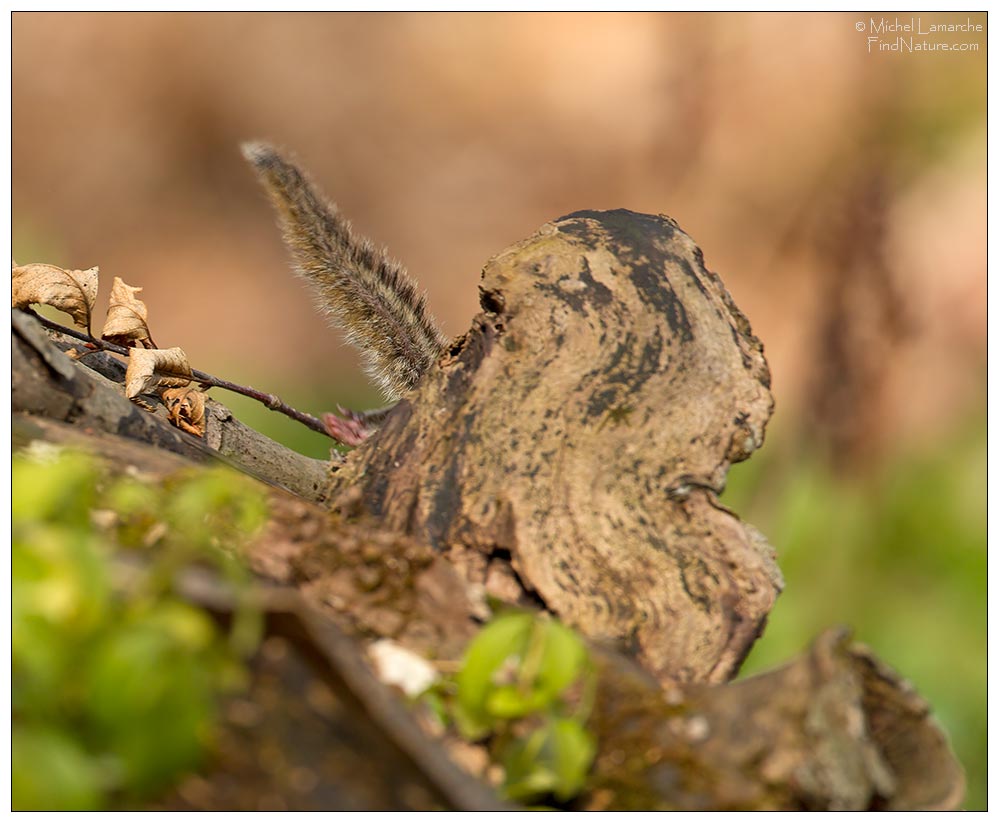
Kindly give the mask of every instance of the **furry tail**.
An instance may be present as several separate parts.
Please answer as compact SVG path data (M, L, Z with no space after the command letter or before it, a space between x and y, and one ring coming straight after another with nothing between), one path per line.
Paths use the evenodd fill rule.
M287 247L292 255L297 273L311 284L318 306L345 334L347 341L362 351L365 369L389 400L395 400L414 387L447 346L447 341L426 309L425 298L403 268L366 239L355 235L350 225L333 204L324 199L301 170L291 160L267 144L254 142L242 145L243 155L254 167L277 212Z

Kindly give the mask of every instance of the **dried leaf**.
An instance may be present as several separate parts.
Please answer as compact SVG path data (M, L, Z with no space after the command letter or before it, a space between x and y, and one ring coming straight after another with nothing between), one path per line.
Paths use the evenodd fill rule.
M83 354L74 347L67 350L65 352L66 355L75 360L79 359Z
M170 349L146 349L134 348L130 350L125 382L126 394L127 398L133 398L144 392L154 388L186 386L190 382L192 374L187 356L181 348L175 347Z
M78 325L89 329L91 315L97 296L99 269L94 267L85 271L64 269L48 264L28 264L12 268L12 308L24 308L33 303L45 304L68 313Z
M152 348L151 336L147 325L148 313L146 305L136 295L143 289L127 285L120 277L115 277L111 291L107 315L101 335L102 339L126 346L139 346L145 348Z
M205 406L206 394L192 386L191 387L167 389L161 393L161 398L168 411L170 421L176 426L182 430L199 437L203 437L205 432Z

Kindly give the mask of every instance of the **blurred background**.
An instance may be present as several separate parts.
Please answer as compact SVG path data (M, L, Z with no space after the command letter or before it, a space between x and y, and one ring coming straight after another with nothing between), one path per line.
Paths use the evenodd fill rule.
M977 44L977 51L882 51L897 35L872 35L870 14L55 14L13 14L13 255L19 261L102 269L101 306L116 275L142 289L158 344L183 347L196 368L270 391L314 415L340 404L363 408L380 404L350 352L314 312L305 289L291 277L269 207L238 151L240 141L261 137L291 149L360 230L404 262L426 290L434 313L450 336L464 332L476 312L478 275L486 260L550 220L575 210L619 208L670 215L697 241L766 346L778 408L763 451L733 470L725 500L775 544L788 585L745 669L749 673L796 655L825 625L845 623L927 696L969 773L968 809L986 808L986 64L984 32L916 35L917 43ZM218 394L249 423L300 450L323 457L329 444L253 404ZM940 23L986 23L985 14L920 14L921 30Z

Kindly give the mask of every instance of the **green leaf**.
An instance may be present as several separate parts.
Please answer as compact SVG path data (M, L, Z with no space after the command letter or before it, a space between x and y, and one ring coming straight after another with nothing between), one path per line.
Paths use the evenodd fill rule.
M496 727L497 722L516 718L547 710L559 700L564 690L581 676L587 660L585 646L573 631L544 615L539 616L523 612L513 612L498 617L483 629L469 647L457 679L459 711L456 716L462 733L470 737L480 737Z
M267 511L265 499L245 478L228 469L221 468L200 472L186 479L174 489L167 502L167 520L188 541L200 546L230 547L258 529L265 522Z
M124 477L108 483L98 461L64 451L46 463L15 457L12 509L12 720L15 755L11 779L16 808L101 809L113 795L116 802L137 802L167 787L202 758L214 719L217 693L245 684L245 671L232 649L252 650L259 635L259 613L241 587L250 574L235 558L247 531L261 524L265 511L263 495L232 475L213 472L192 478L177 477L155 486ZM211 560L232 584L240 601L235 641L228 648L208 615L172 596L174 574L183 564ZM160 535L150 553L150 562L126 575L115 574L111 562L123 546L146 545L151 528ZM110 508L115 518L92 518L93 510Z
M54 460L39 460L17 455L12 462L12 525L16 528L18 524L34 521L48 521L86 527L97 492L97 485L100 475L95 462L88 455L60 450Z
M486 706L489 695L495 687L494 679L505 664L512 664L512 672L518 667L534 618L530 613L513 612L496 618L480 631L467 650L462 667L456 679L458 688L457 701L469 726L488 728L490 716Z
M494 718L511 719L521 717L545 709L552 700L547 692L532 689L528 690L516 685L502 685L492 688L487 695L485 706L486 713Z
M195 647L205 644L204 628L198 625L205 617L180 603L120 627L96 650L87 673L86 710L94 740L102 749L114 754L123 766L125 784L134 792L148 792L167 784L179 771L197 765L214 708L213 660L198 654ZM184 620L177 617L186 610L190 612Z
M587 657L585 646L577 634L557 621L544 621L543 626L544 648L537 676L538 689L553 699L577 680L582 673Z
M88 532L58 524L37 523L17 530L12 541L12 609L20 617L35 616L76 634L82 633L102 620L109 601L110 590L104 549Z
M577 721L568 719L553 719L535 731L525 740L519 740L510 745L502 758L505 771L504 793L513 800L528 802L551 794L560 802L566 802L580 792L596 752L596 746L592 736Z
M11 741L11 805L15 811L71 811L96 810L102 807L101 769L82 747L68 735L56 729L14 724Z
M568 719L558 719L553 722L550 746L553 770L558 778L554 793L557 799L564 802L579 793L583 786L588 772L596 753L596 744L593 736L576 721Z
M536 730L526 738L516 739L501 751L501 760L505 774L503 793L512 800L526 802L553 792L557 783L557 776L543 755L543 751L550 737L550 727L547 725Z

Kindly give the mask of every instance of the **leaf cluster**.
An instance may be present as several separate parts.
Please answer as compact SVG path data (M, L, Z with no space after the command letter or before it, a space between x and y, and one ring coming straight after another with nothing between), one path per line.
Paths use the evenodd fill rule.
M525 803L568 802L581 791L596 751L594 736L584 727L592 705L595 678L586 648L577 634L549 616L523 612L508 612L497 617L481 630L469 646L454 681L430 693L444 719L452 720L466 739L487 741L492 759L504 769L503 793L510 799ZM448 699L440 699L443 691Z
M231 553L263 520L263 502L234 477L215 472L154 485L126 477L110 479L93 459L78 453L61 452L45 461L16 455L12 467L12 806L17 809L98 809L131 804L155 794L202 760L210 737L218 694L244 681L239 655L253 645L253 612L244 608L230 638L223 637L207 614L181 600L172 590L176 570L194 560L207 561L236 581L245 574Z

